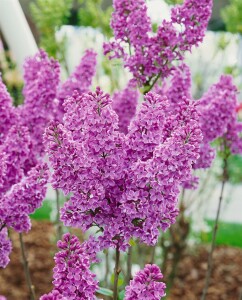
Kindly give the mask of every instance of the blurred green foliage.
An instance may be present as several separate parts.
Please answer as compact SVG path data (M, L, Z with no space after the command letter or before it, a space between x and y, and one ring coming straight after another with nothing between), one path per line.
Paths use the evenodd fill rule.
M230 4L225 7L225 8L221 10L221 15L224 22L225 22L227 31L231 32L232 33L238 33L242 34L242 1L240 0L230 0Z
M100 29L103 34L108 37L112 37L112 30L110 26L110 22L111 16L113 10L112 6L107 6L109 7L104 8L104 1L102 0L94 0L90 1L86 0L79 0L80 4L82 5L80 9L78 14L79 16L79 25L82 26L89 26L91 27Z
M241 184L242 182L242 159L241 155L231 155L228 159L227 169L228 175L228 181L233 184Z
M46 50L49 55L58 59L59 61L64 62L65 54L65 45L66 43L65 38L58 42L55 37L55 33L64 25L70 24L80 26L89 26L95 28L99 28L102 33L109 37L113 34L110 27L110 21L112 9L111 6L103 8L103 0L94 0L90 1L86 0L36 0L36 3L31 3L30 8L32 15L40 34L40 47ZM77 18L73 17L77 13Z
M217 233L216 242L217 245L231 246L238 247L242 248L242 224L225 222L219 222L218 227L219 229ZM213 225L214 227L214 221L212 220L207 220L208 225L211 229L209 232L201 232L201 241L204 243L210 243L212 240L212 231Z
M55 33L62 25L66 24L69 16L70 16L70 12L72 5L73 0L37 0L36 3L31 3L30 8L35 22L40 34L40 46L47 51L49 55L59 59L61 61L63 61L64 49L64 41L57 42L55 38Z
M22 93L23 83L19 70L18 70L10 51L6 50L7 51L1 51L0 54L0 74L2 78L3 83L6 85L7 89L11 96L12 97L14 106L17 106L23 103L23 97Z
M183 0L165 0L165 1L168 5L172 5L181 4L183 3Z

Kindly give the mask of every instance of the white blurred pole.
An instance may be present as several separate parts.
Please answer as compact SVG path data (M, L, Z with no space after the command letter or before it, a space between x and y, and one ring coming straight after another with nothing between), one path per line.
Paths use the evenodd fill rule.
M0 0L0 28L17 64L19 70L23 73L23 63L26 57L34 55L38 50L38 48L23 12L18 0Z

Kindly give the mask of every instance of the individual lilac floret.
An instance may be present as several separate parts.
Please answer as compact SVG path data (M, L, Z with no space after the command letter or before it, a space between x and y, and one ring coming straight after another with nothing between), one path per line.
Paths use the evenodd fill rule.
M125 67L127 67L137 81L139 85L149 89L156 82L158 78L163 78L168 76L173 68L173 60L183 60L184 56L184 51L190 51L193 45L197 46L203 39L212 10L212 0L198 1L200 0L185 0L183 4L172 9L171 14L171 21L164 20L158 28L157 33L152 32L150 19L147 14L147 8L145 0L114 0L113 4L114 10L111 23L114 33L114 41L108 43L104 43L104 53L109 55L109 59L116 58L123 58Z
M10 261L9 256L12 249L12 245L10 240L8 237L8 235L7 228L2 228L2 230L0 226L0 268L5 268L9 262Z
M12 187L0 201L0 228L3 226L11 227L18 232L26 232L30 229L31 225L30 221L29 214L33 213L36 209L40 207L45 196L47 187L46 186L48 178L48 168L46 164L38 165L34 168L18 183L12 186Z
M165 292L166 285L160 280L164 277L163 276L158 266L153 264L154 265L147 264L144 269L137 272L133 280L130 281L130 285L126 287L125 297L124 300L159 300L166 295Z
M135 115L138 102L139 92L138 94L137 86L133 80L130 80L127 86L124 90L120 91L114 93L113 98L113 102L112 106L114 110L117 114L119 118L119 128L120 132L127 134L128 130L128 127L132 119Z
M4 296L1 296L0 294L0 300L6 300L8 299Z
M96 279L96 275L90 271L90 263L91 263L89 255L86 252L86 247L81 244L76 236L66 233L63 237L62 241L58 241L57 245L60 250L54 257L55 263L56 264L53 270L54 272L53 279L54 291L47 295L42 296L40 300L51 300L58 299L65 300L63 299L74 300L82 300L87 299L92 300L96 299L95 294L98 288L98 283Z
M60 114L58 119L62 120L62 119L64 112L63 104L66 97L71 96L76 89L80 94L86 92L90 89L92 82L92 80L96 72L97 58L96 60L97 53L92 50L86 50L86 51L79 64L74 71L68 78L59 88L58 95L57 95L59 102L59 114Z

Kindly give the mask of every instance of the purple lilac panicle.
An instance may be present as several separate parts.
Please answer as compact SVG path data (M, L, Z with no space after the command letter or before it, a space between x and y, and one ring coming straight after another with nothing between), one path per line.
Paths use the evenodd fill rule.
M212 0L198 1L200 0L185 0L183 4L172 9L171 14L171 21L164 20L158 28L157 33L153 33L151 29L151 23L147 13L147 8L144 0L132 0L128 1L124 0L114 0L113 4L114 10L111 23L114 33L114 41L108 43L104 43L104 53L110 55L109 58L123 58L124 62L124 66L128 68L140 86L150 86L160 77L164 78L168 76L172 69L172 62L175 60L183 60L184 56L184 51L190 51L193 45L197 46L203 39L212 10ZM178 26L182 30L177 30ZM127 52L125 48L130 48Z
M29 214L33 213L36 209L40 207L45 196L46 192L46 185L48 177L48 168L46 164L41 164L43 165L38 165L29 172L20 182L15 184L11 188L1 200L0 198L0 227L3 226L11 227L18 232L28 231L31 226L30 221Z
M241 124L237 120L237 109L238 105L237 96L237 90L232 81L232 77L227 75L222 75L218 83L212 85L208 91L202 98L198 100L198 109L200 113L200 123L204 138L203 143L201 146L200 154L200 158L194 166L196 168L209 168L215 155L215 150L210 145L211 142L220 137L225 138L227 144L231 150L232 153L242 153L242 141L240 137L241 129Z
M202 138L198 123L198 117L194 105L189 103L188 99L183 99L179 114L172 118L163 112L163 108L167 108L167 98L151 93L146 96L147 101L143 103L140 112L130 124L129 131L126 136L118 131L118 118L112 108L112 102L110 97L98 88L95 93L85 93L79 96L77 92L72 96L66 99L65 104L66 111L63 124L53 124L46 130L45 137L47 149L52 167L54 171L52 181L56 188L62 188L66 194L73 193L70 199L61 211L61 218L65 225L78 227L85 231L92 226L98 226L101 232L98 238L100 249L108 247L118 247L124 251L130 238L134 236L149 244L154 244L157 240L160 228L164 230L174 222L177 214L176 204L180 185L190 174L192 165L198 157L199 145Z
M66 299L71 300L80 300L87 299L92 300L96 299L95 294L98 288L98 283L96 279L96 275L90 271L90 258L86 251L86 245L81 245L77 237L68 233L63 235L62 241L58 241L57 245L60 250L55 256L54 259L56 264L53 270L54 272L54 279L53 283L55 287L51 294L45 295L40 298L42 300Z
M44 129L50 120L52 120L56 114L58 101L55 100L60 78L60 68L59 63L52 58L50 59L44 51L40 50L35 56L27 59L24 65L24 75L25 85L23 90L24 98L25 96L24 104L19 108L21 121L29 130L32 146L32 160L34 160L34 164L36 164L36 159L44 155L44 147L42 141L42 137Z
M97 53L92 50L86 50L86 51L79 64L74 71L68 78L59 88L58 94L57 95L59 102L59 114L60 114L57 119L62 120L64 112L64 108L63 106L65 98L72 95L75 90L77 90L80 94L86 92L90 89L92 82L92 80L96 72L97 58L96 60L97 54Z
M143 300L159 300L166 295L165 292L166 285L160 280L164 277L163 276L158 266L153 264L154 265L147 264L144 269L137 272L133 280L130 281L130 285L126 287L125 297L124 300L138 300L136 299Z

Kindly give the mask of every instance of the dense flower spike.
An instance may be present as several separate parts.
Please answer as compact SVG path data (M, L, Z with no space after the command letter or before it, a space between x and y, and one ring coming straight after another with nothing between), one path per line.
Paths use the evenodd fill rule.
M63 124L52 124L46 131L45 138L47 149L54 172L52 180L55 187L62 188L64 192L73 194L61 211L61 218L65 225L78 227L85 231L92 226L98 226L102 234L98 237L100 250L110 246L124 249L130 238L134 236L149 244L154 244L157 240L159 228L165 229L173 223L177 214L176 207L180 184L189 177L192 165L198 157L199 145L201 141L201 133L198 127L198 118L195 108L185 98L182 102L180 112L172 119L165 112L169 103L166 97L151 93L146 95L146 99L136 117L131 123L126 136L118 131L118 118L112 108L112 100L98 88L96 93L85 93L78 96L77 92L65 100L65 112Z
M210 143L220 137L226 139L226 143L233 153L242 153L242 141L239 135L242 130L241 123L237 123L237 112L236 110L238 106L237 95L237 88L233 84L232 77L223 75L217 84L212 85L208 91L198 102L198 109L200 113L200 123L204 138L203 143L201 146L201 151L200 159L196 162L195 168L206 168L210 166L215 154L215 150L211 148Z
M192 164L199 158L199 148L202 138L198 116L194 105L190 105L188 100L183 99L183 107L175 120L171 136L166 138L163 143L155 147L152 158L142 163L137 161L128 172L128 182L133 182L127 188L125 197L123 199L123 208L131 219L133 224L136 226L136 230L133 234L138 237L144 242L150 244L155 244L159 233L158 228L165 230L174 222L177 212L176 208L180 185L191 177Z
M144 0L137 1L133 0L128 1L124 0L114 0L113 4L114 8L111 25L114 32L114 41L104 44L104 53L110 55L109 58L123 58L125 67L129 69L140 86L152 86L160 76L163 78L169 75L172 68L172 62L175 60L182 60L184 56L184 51L190 51L193 45L197 45L202 41L212 10L212 0L198 1L200 0L185 0L183 4L172 9L171 14L171 21L164 20L158 28L157 33L152 33L150 20L147 14L147 8ZM130 48L127 52L125 48ZM180 31L176 28L181 27Z
M155 91L160 94L163 95L167 96L168 100L169 100L170 108L171 113L175 114L179 112L179 104L184 96L188 99L192 99L191 90L191 73L189 67L185 64L184 63L176 67L172 72L171 76L172 75L169 85L166 81L161 88L159 86L155 86Z
M58 101L54 100L56 99L57 88L59 84L60 68L59 63L53 59L49 59L46 53L42 50L33 57L28 59L27 59L24 65L24 73L25 85L23 91L25 97L24 104L20 109L20 115L22 122L29 130L31 138L33 155L32 159L43 156L44 152L44 147L42 141L42 136L44 132L44 129L50 120L52 120L56 114Z
M16 111L12 104L12 100L5 86L2 81L1 76L0 78L0 145L1 145L8 131L11 127L16 121Z
M16 126L12 126L6 136L4 143L0 147L1 153L5 153L5 175L3 178L2 188L0 185L0 197L3 197L3 194L11 188L11 186L20 181L24 175L25 163L29 156L30 152L30 138L29 133L27 128L20 125Z
M120 91L114 93L112 106L114 110L117 114L119 118L119 128L120 132L127 134L128 130L128 127L132 119L135 115L138 102L139 92L138 94L136 83L132 80L130 80L127 86L124 90Z
M20 182L13 185L11 189L5 194L4 198L0 198L0 228L3 226L11 227L18 232L28 231L31 227L30 220L28 215L34 212L38 208L40 207L45 196L46 192L46 187L48 176L48 168L46 164L38 165L29 172Z
M142 104L141 108L134 119L131 123L127 136L126 143L129 159L132 160L137 161L138 159L145 160L152 157L155 147L159 145L163 140L163 130L164 126L167 121L166 117L169 105L167 97L163 96L153 93L148 93L145 98L146 101Z
M85 54L84 55L81 60L80 64L76 67L75 71L69 76L65 83L62 84L59 89L57 97L58 97L59 103L59 118L61 121L64 113L64 111L63 104L66 97L71 96L76 89L80 94L86 92L90 89L93 77L94 77L96 70L97 61L96 59L97 53L92 50L86 50Z
M136 299L143 300L151 299L154 300L159 300L166 295L165 292L166 285L162 282L160 281L163 277L162 273L160 271L159 267L153 264L154 265L147 264L144 269L136 273L133 280L130 281L130 285L126 287L126 291L124 300L138 300Z
M171 11L171 19L173 23L181 25L182 30L179 32L179 36L181 43L179 46L182 51L191 50L191 45L196 45L203 40L210 16L211 16L212 2L211 0L205 0L201 1L195 0L185 0L183 4L175 6Z
M9 256L10 253L12 249L12 245L10 239L9 241L7 230L6 228L2 228L2 230L0 226L0 268L5 268L9 262L10 261Z
M53 292L40 298L42 300L66 299L71 300L81 300L85 299L92 300L96 299L95 294L98 288L98 283L94 274L90 270L90 258L86 251L86 246L81 245L77 237L68 233L63 236L62 241L59 241L57 245L60 250L54 257L56 265L53 270L54 272L54 279L53 283L55 287Z

